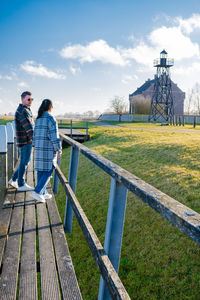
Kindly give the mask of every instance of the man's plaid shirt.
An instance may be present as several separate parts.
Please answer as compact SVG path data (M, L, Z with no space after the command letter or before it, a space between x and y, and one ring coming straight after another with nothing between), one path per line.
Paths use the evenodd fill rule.
M18 147L22 147L22 146L32 142L33 138L33 131L34 123L32 114L31 110L27 106L20 104L19 105L15 114L15 118L16 138L16 143Z

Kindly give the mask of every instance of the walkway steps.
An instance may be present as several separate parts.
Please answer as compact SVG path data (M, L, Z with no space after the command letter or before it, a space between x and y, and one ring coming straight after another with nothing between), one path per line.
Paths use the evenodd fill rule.
M61 299L74 299L78 300L82 298L78 285L68 247L61 220L59 215L54 196L44 204L35 204L35 202L30 196L31 192L24 193L22 192L17 192L13 189L8 189L6 200L7 205L0 208L0 300L15 299L33 300L38 299L50 299L54 300ZM29 185L33 185L35 180L32 163L31 163L27 172L27 181ZM49 193L53 193L49 185Z

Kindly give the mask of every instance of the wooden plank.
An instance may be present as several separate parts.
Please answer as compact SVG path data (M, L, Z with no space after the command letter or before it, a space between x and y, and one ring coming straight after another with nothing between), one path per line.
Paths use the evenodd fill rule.
M24 223L23 242L22 247L21 264L20 273L19 290L19 294L18 299L33 300L37 299L37 274L36 251L36 225L35 206L35 202L30 196L31 192L26 192L25 211ZM32 160L28 167L27 178L27 183L31 186L33 186L33 162Z
M72 299L81 300L82 298L79 288L71 258L68 247L66 239L64 232L63 225L60 218L56 204L54 196L53 195L53 199L47 200L47 203L52 232L55 252L56 259L61 288L62 292L63 299ZM47 187L50 194L53 194L51 187Z
M46 207L46 204L38 203L37 206L38 229L39 240L40 262L41 284L41 292L42 300L50 300L50 299L54 300L61 299L59 290L59 286L57 273L55 260L50 229Z
M0 208L0 267L1 267L4 250L6 244L7 238L8 229L12 212L12 206L14 206L9 203L14 203L15 193L13 190L12 192L8 192L6 195L6 198L9 204L9 205L5 206Z
M100 155L89 149L83 145L60 133L61 138L67 143L72 146L78 149L81 153L111 176L124 185L128 189L133 193L138 196L141 200L151 207L175 226L187 235L197 243L200 244L200 214L199 214L188 207L177 201L154 187L117 165L106 159Z
M5 196L4 202L2 207L0 207L0 267L1 267L4 250L6 244L7 238L8 228L10 224L10 220L11 218L13 205L15 201L15 195L16 189L11 187L7 189L7 192ZM15 169L15 171L18 166L19 162L19 159L16 165Z
M0 279L0 300L9 299L15 299L16 295L19 264L20 252L21 239L22 231L23 216L24 202L24 193L16 193L16 202L14 205L9 233L4 256L3 263L2 273Z
M104 250L104 249L85 214L78 201L67 180L58 166L56 168L56 172L64 188L77 219L82 230L86 240L89 246L96 263L105 282L112 298L115 299L131 300L121 281Z

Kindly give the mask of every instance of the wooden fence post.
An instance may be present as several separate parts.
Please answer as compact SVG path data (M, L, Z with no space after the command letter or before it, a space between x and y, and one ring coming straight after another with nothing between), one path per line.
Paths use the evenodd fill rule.
M57 194L58 193L58 189L59 179L54 169L54 173L53 186L53 190L54 194ZM57 163L60 168L61 159L59 158L57 158Z
M71 187L74 193L75 193L76 188L76 184L78 168L79 154L79 150L73 147L71 147L71 156L70 160L69 177L69 184ZM72 228L73 214L73 210L70 204L68 197L67 196L66 203L65 213L64 222L64 227L65 233L71 233Z
M72 119L70 122L70 136L72 139Z
M11 122L9 122L6 124L7 134L7 139L8 149L7 154L9 159L8 160L8 178L10 179L12 175L14 168L14 133L13 126Z
M178 116L176 114L175 118L176 122L175 120L176 126L178 126Z
M105 238L104 245L104 249L110 260L117 273L118 273L119 267L121 248L123 233L124 222L127 198L127 188L123 184L118 182L113 178L111 178L111 183L109 203L107 219ZM107 288L101 276L100 282L98 300L107 300L111 299Z
M181 116L179 114L179 126L181 126Z
M194 116L193 123L193 128L197 127L196 126L196 116Z
M7 161L7 137L6 126L2 125L0 125L0 206L3 204L7 186L8 186Z
M185 123L185 118L183 114L182 119L182 124L184 127Z
M88 139L88 122L86 122L86 136Z
M55 171L56 170L54 170L53 174L54 172L53 186L53 190L54 194L57 194L58 193L58 189L59 179ZM61 161L61 158L57 158L57 163L60 168ZM63 142L63 141L61 138L61 147Z

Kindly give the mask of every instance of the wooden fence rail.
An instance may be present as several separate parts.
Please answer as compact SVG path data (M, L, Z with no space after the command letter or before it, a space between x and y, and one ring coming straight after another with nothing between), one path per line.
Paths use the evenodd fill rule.
M186 122L188 124L193 124L193 128L195 128L198 123L199 125L200 121L200 116L198 115L191 116L183 115L175 115L171 117L170 116L169 123L170 125L183 126L185 126Z
M54 187L57 191L58 180L56 179L58 175L68 197L66 202L66 206L64 226L66 232L70 232L72 227L72 210L74 211L80 225L102 275L103 279L100 279L99 300L104 300L112 298L115 299L119 285L113 286L114 281L110 282L108 278L112 278L113 270L109 270L109 276L104 272L106 267L101 261L99 257L99 250L106 257L106 261L112 264L115 270L115 276L117 276L119 266L124 220L126 205L127 190L131 191L144 202L151 207L176 227L200 245L200 214L172 198L115 164L94 152L83 145L60 133L61 138L71 146L71 156L69 172L69 183L57 166L54 178L57 181ZM104 249L101 248L98 240L97 245L92 241L93 234L90 233L91 226L86 218L82 216L83 212L74 194L75 190L78 165L78 158L80 152L82 154L104 171L111 176L111 185L106 230L105 236ZM124 297L118 299L127 299L128 295ZM94 240L98 239L95 235ZM124 291L122 286L119 288ZM108 287L105 287L104 281ZM110 293L109 297L108 289Z

